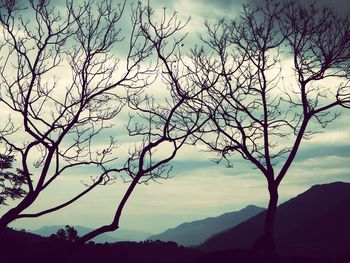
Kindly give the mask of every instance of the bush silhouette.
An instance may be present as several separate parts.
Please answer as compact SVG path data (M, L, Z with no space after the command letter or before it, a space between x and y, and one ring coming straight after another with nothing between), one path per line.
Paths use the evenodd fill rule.
M77 241L79 238L77 230L75 228L68 225L66 225L65 228L61 228L55 233L57 234L53 234L49 237L73 242Z

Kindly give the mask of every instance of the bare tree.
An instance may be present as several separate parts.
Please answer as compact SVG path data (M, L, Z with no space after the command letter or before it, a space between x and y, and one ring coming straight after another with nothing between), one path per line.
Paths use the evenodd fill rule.
M223 20L214 25L206 24L208 35L202 38L205 44L202 48L195 48L192 53L191 75L198 88L204 90L205 94L195 99L196 103L206 110L211 121L197 135L198 140L203 142L214 152L218 153L218 161L226 160L229 167L233 165L230 161L232 155L237 153L257 168L266 179L269 193L269 200L263 235L256 241L255 246L259 251L272 255L276 253L274 238L274 224L278 201L278 188L294 160L303 139L308 139L318 129L317 123L323 128L336 119L340 111L332 111L339 106L350 108L349 76L350 42L350 26L349 15L344 18L327 8L322 9L313 4L302 6L295 3L284 5L267 1L262 5L244 6L241 16L231 21ZM321 81L332 77L334 85L330 86ZM289 65L286 61L292 61Z
M74 6L73 1L67 1L64 7L56 8L48 1L29 1L27 6L18 6L16 1L1 1L0 14L1 40L0 38L1 58L0 72L1 80L0 103L2 114L9 116L7 121L1 122L0 137L4 159L13 156L18 160L15 165L20 173L17 177L22 185L27 185L27 191L18 193L16 197L23 197L20 202L4 214L0 220L0 230L4 229L13 220L25 217L35 217L58 210L70 204L86 194L98 185L106 184L112 177L123 169L109 168L109 164L113 164L116 158L115 151L117 144L113 137L106 141L103 147L97 147L94 142L101 132L110 127L110 121L117 117L125 103L125 93L130 95L147 86L147 79L142 77L148 74L148 67L142 71L139 65L144 58L150 55L150 50L145 41L139 41L139 34L135 34L136 24L131 22L131 31L126 54L118 58L114 50L124 39L118 26L126 3L113 6L111 1L86 1L80 6ZM34 203L42 191L46 190L60 175L69 173L73 168L89 166L98 168L92 184L72 199L62 204L34 214L27 214L23 212ZM6 178L1 172L1 184L12 184L14 176Z
M153 92L152 88L128 95L127 102L131 112L128 126L129 136L141 138L142 143L129 151L130 155L124 166L126 180L130 183L128 188L118 205L113 219L111 223L100 227L80 238L79 242L83 243L105 232L117 230L124 206L137 184L155 181L161 178L168 178L171 167L169 163L176 155L183 145L191 142L191 136L203 126L208 119L202 117L202 109L193 103L193 98L198 97L201 90L198 91L188 78L184 52L182 51L185 34L177 38L177 34L186 26L187 22L180 21L177 17L176 12L169 16L165 9L158 20L154 18L156 14L149 4L144 6L140 2L133 12L133 16L136 20L140 30L138 32L152 47L154 54L151 58L158 73L154 87L158 87L157 91ZM165 96L158 96L160 91ZM162 154L161 149L167 149Z

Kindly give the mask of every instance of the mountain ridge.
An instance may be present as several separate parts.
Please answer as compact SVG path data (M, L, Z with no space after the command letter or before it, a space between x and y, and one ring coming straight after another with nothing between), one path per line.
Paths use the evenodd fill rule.
M151 240L172 241L185 246L194 246L198 245L208 238L212 235L216 233L220 232L235 225L240 223L264 210L264 208L252 205L249 205L244 208L240 210L226 213L220 215L215 217L208 217L206 218L183 223L173 228L170 228L156 235L151 236L147 239Z
M350 231L350 225L346 222L350 222L350 209L348 204L350 203L350 183L340 182L333 183L314 185L306 191L287 201L281 204L277 211L275 227L277 249L283 253L299 255L304 250L303 254L314 255L337 253L341 250L350 251ZM244 222L215 235L212 236L198 247L207 251L215 251L225 249L248 249L252 247L254 242L263 232L264 217L265 211Z

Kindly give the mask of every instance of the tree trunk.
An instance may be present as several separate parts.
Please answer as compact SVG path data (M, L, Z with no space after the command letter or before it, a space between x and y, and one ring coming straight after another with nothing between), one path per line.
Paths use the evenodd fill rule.
M274 229L275 217L277 209L278 199L278 185L275 183L270 183L268 188L269 192L269 204L266 212L264 226L264 231L263 235L258 238L255 242L253 246L253 250L257 252L265 255L269 257L273 257L277 254L274 233Z
M266 244L265 248L266 250L266 254L271 255L276 254L276 247L274 233L274 229L275 217L277 209L278 199L278 192L277 185L273 184L274 185L269 186L269 194L270 198L268 207L265 219L264 234L266 238Z
M19 214L31 205L35 200L37 196L37 194L33 193L29 193L17 206L11 209L3 215L0 219L0 233L4 231L8 224L17 219Z

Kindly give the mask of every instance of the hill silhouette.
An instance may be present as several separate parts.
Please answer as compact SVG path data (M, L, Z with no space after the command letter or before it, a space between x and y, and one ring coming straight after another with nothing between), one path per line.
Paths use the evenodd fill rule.
M279 206L276 218L275 229L275 233L278 251L283 254L324 257L341 256L350 257L350 183L336 182L328 184L314 186L305 192ZM199 247L208 251L228 249L248 249L252 247L256 238L262 234L265 212L259 214L236 226L211 237Z
M150 240L173 241L184 246L193 246L198 245L202 243L208 238L214 234L222 231L232 227L250 218L263 211L265 209L263 208L252 205L250 205L238 211L226 213L216 217L211 217L200 220L189 222L184 223L174 228L169 229L157 235L150 236L148 239Z
M151 241L137 242L120 242L113 244L97 244L91 243L84 245L77 245L69 241L60 239L43 237L25 232L8 229L5 232L0 234L0 241L1 253L0 258L1 262L15 263L19 262L54 263L71 263L82 262L86 263L109 262L132 263L211 263L215 262L223 263L228 262L251 263L255 262L264 263L273 263L260 255L255 254L248 250L226 250L206 253L194 248L186 248L178 245L174 242ZM279 256L274 263L342 263L347 261L327 258L297 257Z
M92 242L82 245L78 245L69 241L56 238L50 238L11 229L6 229L6 231L0 234L0 245L1 251L0 258L0 262L9 262L13 263L18 262L34 262L38 263L45 262L56 263L60 262L71 263L81 262L88 263L102 262L159 263L167 262L172 263L185 263L190 261L203 254L201 251L180 246L173 242L150 241L140 242L119 242L112 244L96 244Z

